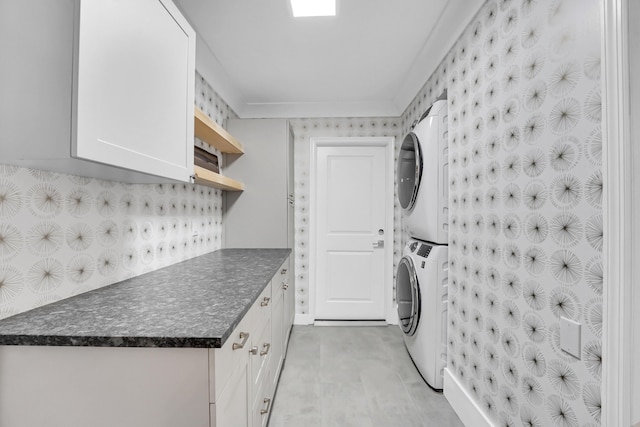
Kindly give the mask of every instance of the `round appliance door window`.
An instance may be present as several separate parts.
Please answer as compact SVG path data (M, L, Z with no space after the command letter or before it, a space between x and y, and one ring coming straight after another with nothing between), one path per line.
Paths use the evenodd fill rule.
M414 264L411 258L405 256L400 261L397 269L396 280L396 296L398 315L401 328L406 335L411 336L415 333L418 325L420 309L420 293L416 274Z
M422 170L422 162L420 145L417 137L412 131L404 137L398 157L397 172L398 196L401 207L406 210L412 209L415 203L421 178Z

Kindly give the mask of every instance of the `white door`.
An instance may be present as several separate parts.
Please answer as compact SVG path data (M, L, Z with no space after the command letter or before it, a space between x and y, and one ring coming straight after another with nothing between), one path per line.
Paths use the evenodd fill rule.
M315 318L336 320L385 319L385 252L389 247L389 231L385 229L387 220L385 207L388 175L385 146L332 146L317 146L316 155L316 238L315 281L316 292Z

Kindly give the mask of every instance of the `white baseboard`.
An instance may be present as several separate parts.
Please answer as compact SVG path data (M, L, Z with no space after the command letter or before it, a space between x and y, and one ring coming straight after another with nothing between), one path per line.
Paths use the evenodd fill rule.
M478 405L473 400L469 394L451 373L448 368L445 368L444 375L444 388L443 392L449 403L465 426L470 427L494 427L494 425Z
M388 324L397 325L398 325L398 315L397 310L392 310L387 316L386 320Z
M385 326L389 324L398 324L382 320L377 320L373 321L365 320L341 321L335 320L320 320L316 321L314 317L309 314L296 314L294 320L294 325L304 325L327 326Z
M317 320L314 322L314 326L348 326L359 327L382 326L388 326L387 322L384 320L353 320L349 321L331 320Z
M311 325L314 323L315 319L311 316L308 314L295 314L294 323L294 325Z

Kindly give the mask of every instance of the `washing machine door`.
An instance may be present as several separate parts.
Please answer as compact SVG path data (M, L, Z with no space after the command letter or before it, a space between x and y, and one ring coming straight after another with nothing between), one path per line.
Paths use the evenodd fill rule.
M420 291L414 263L412 259L408 256L404 256L400 261L397 269L396 280L396 298L398 310L398 315L401 328L406 335L410 336L414 335L419 322L421 303Z
M422 173L422 155L419 141L415 133L411 132L406 135L400 148L397 167L398 196L401 207L406 210L412 209L416 201Z

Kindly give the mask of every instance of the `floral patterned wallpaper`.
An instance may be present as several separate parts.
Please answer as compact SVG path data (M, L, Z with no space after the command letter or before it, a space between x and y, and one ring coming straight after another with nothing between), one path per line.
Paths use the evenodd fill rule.
M601 396L603 245L600 41L599 1L593 0L488 0L403 116L403 133L444 89L448 90L450 141L450 267L448 369L489 417L499 426L600 426ZM583 324L580 361L559 349L559 323L561 315Z
M129 184L61 174L0 164L0 319L80 293L104 286L221 248L222 240L222 194L220 190L189 184ZM202 77L196 75L196 104L221 125L235 115ZM207 145L196 139L196 144L215 152Z

